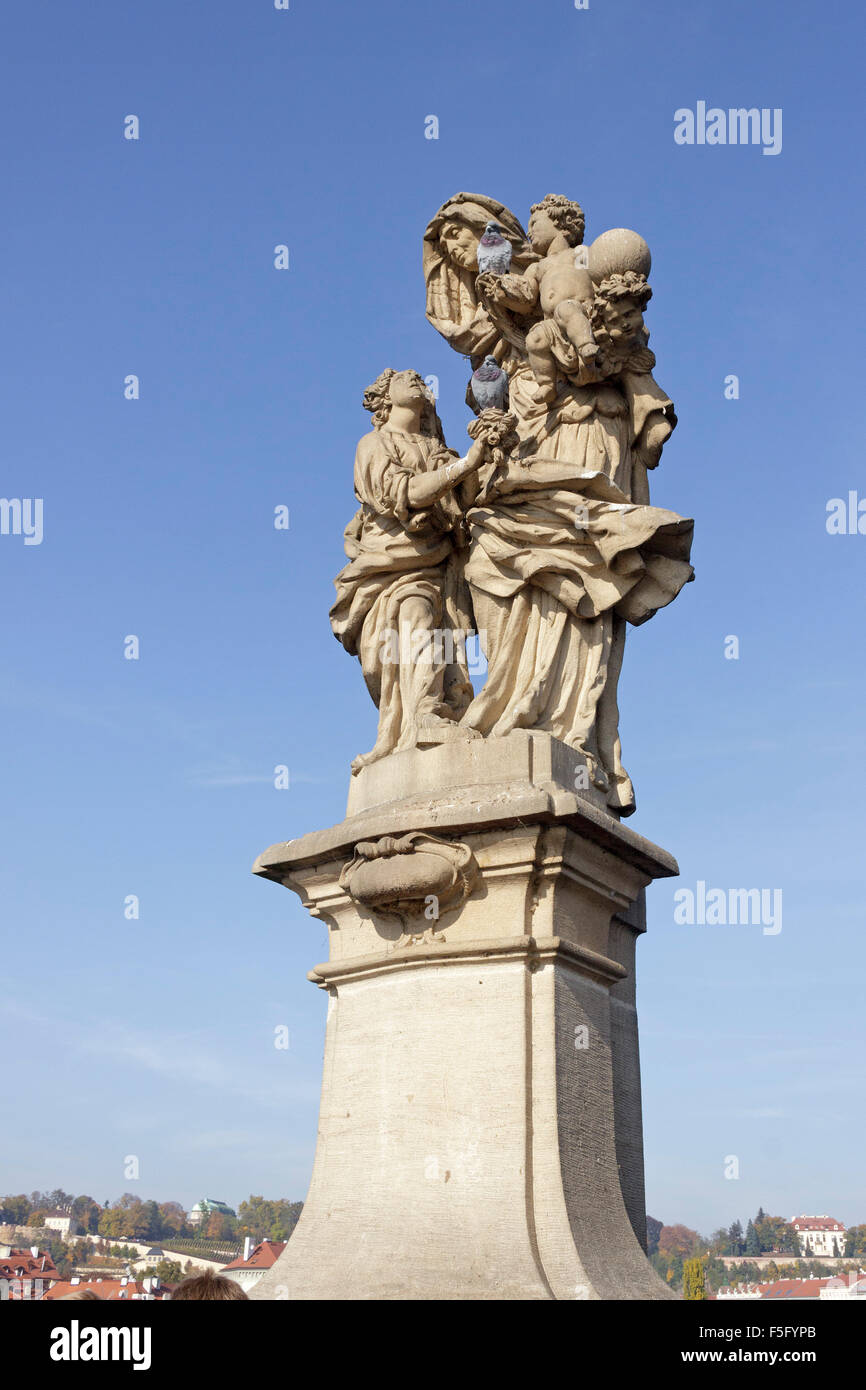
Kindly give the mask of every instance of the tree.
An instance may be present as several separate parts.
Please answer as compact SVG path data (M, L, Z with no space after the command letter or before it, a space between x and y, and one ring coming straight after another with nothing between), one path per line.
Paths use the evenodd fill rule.
M175 1283L180 1281L185 1276L180 1262L163 1259L158 1262L151 1272L159 1279L161 1283Z
M855 1258L866 1255L866 1225L860 1225L849 1228L846 1234L846 1246L845 1253L847 1257Z
M0 1199L0 1224L23 1225L27 1224L31 1209L31 1204L27 1196L23 1194L15 1196L8 1195Z
M655 1254L658 1249L659 1236L663 1228L664 1223L648 1215L646 1219L647 1229L647 1253L649 1257Z
M237 1230L238 1224L237 1219L220 1212L211 1212L204 1233L207 1239L220 1241L233 1239Z
M260 1196L251 1196L248 1200L240 1204L238 1211L238 1220L237 1235L250 1235L256 1244L265 1239L287 1241L299 1218L303 1204L299 1202L291 1202L286 1199L267 1200Z
M748 1256L758 1256L761 1252L761 1248L755 1226L750 1218L747 1224L745 1240L745 1254Z
M729 1232L724 1228L719 1228L710 1236L710 1249L712 1254L721 1257L731 1255Z
M179 1236L186 1227L186 1214L182 1204L172 1201L159 1204L159 1211L161 1226L161 1238L172 1236Z
M101 1209L98 1204L91 1196L81 1195L76 1197L72 1203L71 1213L74 1218L83 1228L86 1232L94 1234L98 1232L98 1225Z
M740 1221L736 1219L729 1229L728 1234L731 1256L738 1256L744 1254L744 1243L743 1230Z
M756 1218L755 1227L761 1252L778 1251L782 1253L795 1254L799 1253L799 1243L796 1231L784 1218L771 1216L763 1212L760 1223Z
M698 1233L683 1225L663 1226L659 1236L658 1245L659 1254L673 1258L677 1256L684 1258L693 1255L700 1243L700 1237Z
M703 1262L700 1258L692 1258L684 1261L683 1268L683 1298L690 1301L703 1300L707 1298L704 1267Z

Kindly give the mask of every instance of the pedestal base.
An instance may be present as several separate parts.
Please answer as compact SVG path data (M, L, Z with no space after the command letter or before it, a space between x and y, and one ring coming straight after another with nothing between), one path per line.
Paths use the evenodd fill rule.
M653 878L676 873L675 861L568 788L580 759L544 735L521 735L397 755L427 761L414 779L403 763L396 771L400 785L425 785L426 793L363 808L338 827L274 847L257 861L256 872L291 886L330 927L331 955L310 977L330 994L317 1154L304 1212L284 1254L250 1296L268 1299L647 1299L672 1297L645 1258L639 1059L634 1001L634 944L643 929L642 889ZM505 781L477 783L479 764L498 746ZM387 768L378 768L376 784L387 789ZM442 768L448 790L434 785Z

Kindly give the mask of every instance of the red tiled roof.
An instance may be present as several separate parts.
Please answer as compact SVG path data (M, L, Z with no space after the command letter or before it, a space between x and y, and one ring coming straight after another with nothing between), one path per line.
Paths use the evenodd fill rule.
M0 1279L10 1280L21 1277L26 1279L41 1278L47 1280L58 1280L58 1272L50 1254L42 1253L34 1257L30 1249L13 1249L9 1256L0 1261ZM19 1275L19 1270L24 1272Z
M825 1278L803 1279L795 1280L779 1280L762 1286L761 1299L775 1298L803 1298L818 1299L821 1290L829 1280Z
M793 1219L791 1224L797 1231L829 1231L844 1232L845 1227L835 1219L826 1216L816 1217L801 1216Z
M102 1301L128 1301L147 1292L142 1281L128 1280L124 1285L120 1279L103 1279L101 1280L79 1280L76 1284L66 1280L55 1284L43 1295L43 1301L54 1301L74 1292L79 1292L84 1288L91 1289ZM156 1288L150 1288L151 1296L161 1300L170 1290L161 1284Z
M255 1247L246 1261L240 1256L222 1268L222 1272L238 1269L268 1269L272 1267L286 1246L287 1242L275 1241L265 1241Z

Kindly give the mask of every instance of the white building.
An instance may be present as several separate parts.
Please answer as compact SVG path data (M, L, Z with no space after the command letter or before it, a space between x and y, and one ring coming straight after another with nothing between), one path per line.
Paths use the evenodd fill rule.
M56 1211L45 1216L42 1222L42 1227L57 1231L64 1241L80 1233L81 1227L77 1220L67 1212Z
M792 1218L791 1224L797 1233L801 1254L807 1255L831 1257L837 1255L843 1256L845 1252L846 1234L845 1228L839 1221L826 1215L816 1216L800 1216Z
M247 1294L250 1289L274 1264L288 1242L265 1240L252 1249L252 1240L249 1236L245 1238L243 1255L222 1268L220 1273L237 1282Z

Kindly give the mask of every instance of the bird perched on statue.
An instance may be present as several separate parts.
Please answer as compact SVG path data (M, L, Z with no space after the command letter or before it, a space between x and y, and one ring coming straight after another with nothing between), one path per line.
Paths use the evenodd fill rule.
M503 410L507 408L509 394L507 373L500 367L494 356L488 354L469 380L472 399L480 412L492 408Z
M512 245L504 235L501 227L495 220L489 220L486 225L484 233L480 239L477 250L477 261L479 273L505 274L509 271L512 258Z

